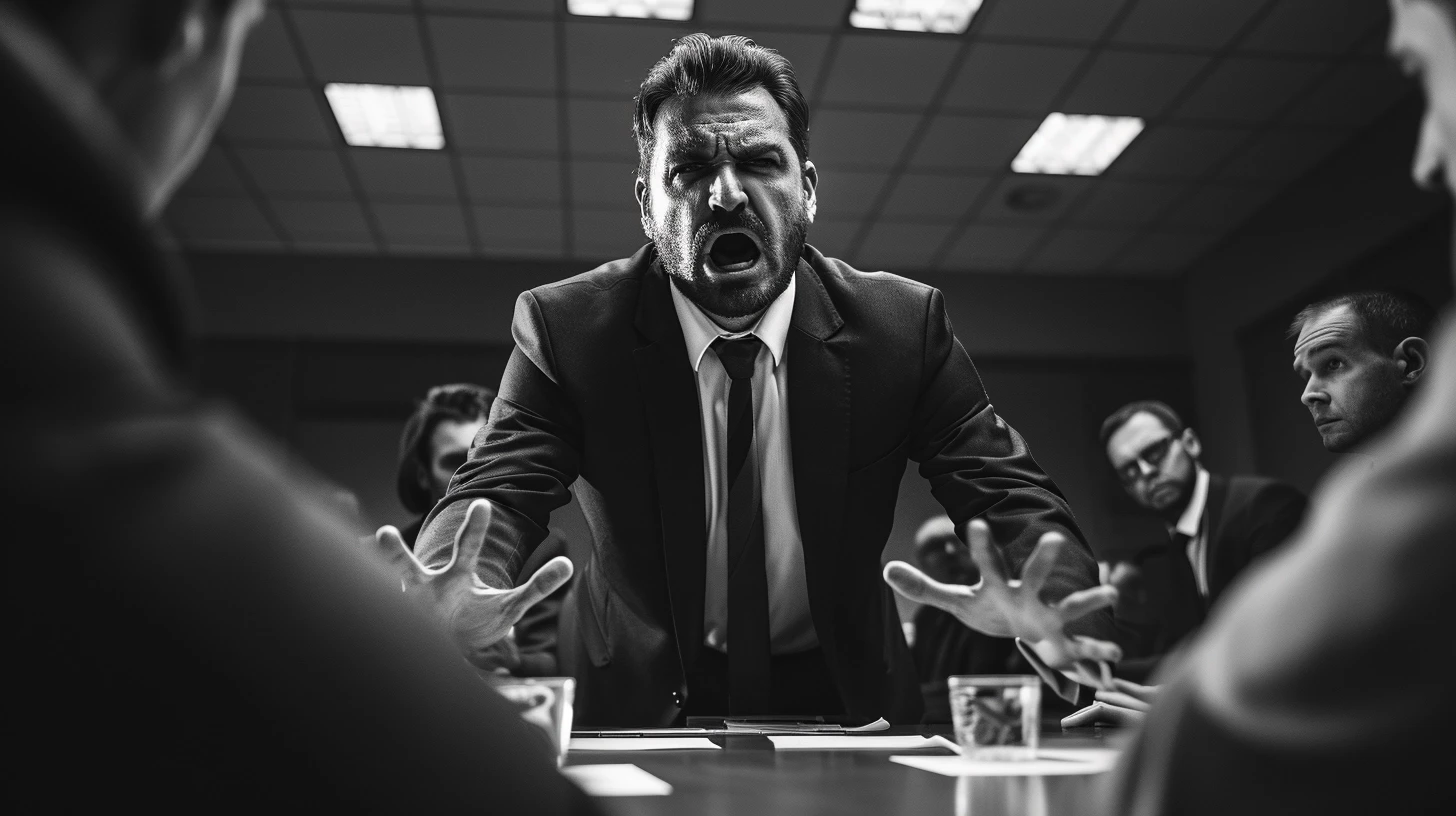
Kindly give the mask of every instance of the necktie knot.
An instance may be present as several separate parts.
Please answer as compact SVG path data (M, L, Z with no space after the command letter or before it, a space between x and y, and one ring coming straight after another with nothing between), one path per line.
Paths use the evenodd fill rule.
M733 380L740 380L752 377L758 352L764 345L757 337L751 335L744 338L733 340L720 338L714 341L712 346L729 376Z

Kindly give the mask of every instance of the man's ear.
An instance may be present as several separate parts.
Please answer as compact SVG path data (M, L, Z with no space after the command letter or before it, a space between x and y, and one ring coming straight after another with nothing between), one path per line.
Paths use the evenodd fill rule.
M1418 337L1408 337L1397 345L1392 356L1401 370L1402 385L1406 387L1414 386L1424 374L1429 360L1429 346L1425 339Z
M809 222L813 222L817 212L817 185L818 181L817 168L812 162L806 159L804 164L803 177L803 183L806 199L806 206Z
M640 222L646 236L649 240L653 240L650 210L650 192L644 180L639 174L634 183L634 195L639 205Z
M1194 430L1191 428L1185 428L1180 437L1181 443L1190 456L1197 461L1201 456L1201 441Z

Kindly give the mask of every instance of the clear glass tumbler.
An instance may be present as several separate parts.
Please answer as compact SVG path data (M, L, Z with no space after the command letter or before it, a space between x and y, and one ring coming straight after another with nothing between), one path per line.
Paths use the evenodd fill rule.
M1035 758L1038 745L1041 695L1041 679L1033 675L973 675L950 677L948 681L950 706L953 719L956 740L967 758L981 760L1030 760Z
M491 686L515 706L525 721L540 728L556 754L558 767L564 762L572 726L575 679L569 677L516 678L510 677L491 681Z

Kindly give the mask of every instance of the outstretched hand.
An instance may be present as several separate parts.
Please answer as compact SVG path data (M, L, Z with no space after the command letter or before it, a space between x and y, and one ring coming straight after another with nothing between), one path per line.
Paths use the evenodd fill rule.
M573 572L572 562L562 555L552 559L515 589L498 589L487 586L476 576L475 567L490 524L492 509L488 501L476 500L469 506L465 519L456 533L451 562L442 568L433 571L421 563L404 543L397 529L391 526L380 527L374 538L382 553L401 573L404 591L418 597L434 614L454 637L467 658L488 654L491 647L503 639L530 608L566 583Z
M1011 578L998 550L992 545L989 526L981 519L970 521L966 534L972 557L982 576L975 586L943 584L932 579L915 567L900 561L889 562L884 569L884 580L906 599L944 609L970 628L992 636L1021 638L1050 667L1073 675L1080 683L1107 688L1112 679L1105 663L1119 661L1122 652L1117 645L1083 636L1068 635L1065 625L1095 610L1115 604L1118 590L1110 586L1099 586L1074 592L1057 602L1045 603L1040 596L1045 583L1057 563L1058 550L1068 544L1061 534L1050 532L1043 535L1023 567L1020 579Z

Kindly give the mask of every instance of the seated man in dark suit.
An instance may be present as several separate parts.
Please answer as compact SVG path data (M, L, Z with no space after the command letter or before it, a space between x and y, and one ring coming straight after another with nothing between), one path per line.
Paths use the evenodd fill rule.
M1202 447L1198 436L1166 403L1139 400L1119 408L1103 422L1099 439L1123 488L1132 499L1167 525L1169 540L1165 556L1146 560L1145 569L1161 562L1168 574L1166 598L1152 659L1126 660L1117 667L1119 676L1144 680L1162 656L1198 629L1233 580L1254 561L1276 548L1299 526L1306 504L1305 496L1292 486L1261 477L1212 475L1200 462Z
M427 812L594 813L584 794L563 779L526 724L467 667L430 613L400 593L400 577L364 546L326 489L294 477L277 451L224 407L206 405L185 385L190 364L186 294L152 235L152 223L204 149L226 106L244 41L264 10L261 0L0 0L0 101L8 117L0 141L6 165L0 192L0 346L6 374L0 444L6 475L1 508L18 555L7 580L8 671L9 809L13 812L81 812L108 809L154 812ZM469 571L428 578L425 597L473 599ZM563 576L551 577L495 602L503 626Z
M472 498L493 502L497 521L478 568L486 585L509 586L547 531L550 512L565 503L573 483L595 539L579 587L585 724L666 725L689 715L836 714L914 723L921 716L918 683L880 563L907 458L914 460L953 520L981 519L1014 569L1035 569L1026 589L980 600L969 622L993 635L1022 635L1053 664L1075 670L1079 660L1116 656L1107 590L1097 586L1095 563L1065 501L1015 431L996 414L964 349L955 338L939 291L892 274L860 272L804 243L817 207L818 172L809 157L807 104L786 59L743 38L694 35L681 39L642 82L633 119L640 160L635 192L648 244L631 257L520 296L512 329L516 342L492 416L447 496L426 522L417 547L426 563L441 562Z

